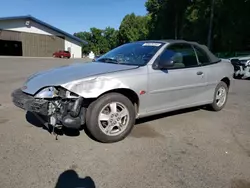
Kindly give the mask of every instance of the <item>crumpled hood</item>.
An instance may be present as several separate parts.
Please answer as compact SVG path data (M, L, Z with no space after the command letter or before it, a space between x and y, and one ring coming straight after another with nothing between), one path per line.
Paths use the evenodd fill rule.
M36 73L28 78L25 84L25 86L22 90L25 92L33 95L34 94L40 89L44 87L51 86L57 86L77 80L82 79L93 76L120 71L126 70L133 69L137 68L137 66L133 66L117 64L106 63L96 62L93 62L89 63L80 63L63 66L48 70Z

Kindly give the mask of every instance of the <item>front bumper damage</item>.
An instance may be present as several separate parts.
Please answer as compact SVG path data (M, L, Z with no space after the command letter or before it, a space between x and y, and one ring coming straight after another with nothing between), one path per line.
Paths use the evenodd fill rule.
M16 89L12 94L12 100L15 106L16 106L26 111L28 111L34 113L37 117L41 115L41 116L46 117L47 120L49 125L53 125L53 131L55 127L60 129L63 125L64 126L68 128L79 129L85 122L85 117L86 109L83 105L83 98L81 97L74 99L64 99L60 98L54 99L55 98L49 99L37 99L33 96L23 92L21 89ZM44 121L43 123L48 129L48 125L46 125Z
M12 100L15 106L16 106L24 110L34 112L43 115L48 115L48 108L49 102L43 99L35 99L34 97L23 92L22 91L21 89L16 89L12 94Z

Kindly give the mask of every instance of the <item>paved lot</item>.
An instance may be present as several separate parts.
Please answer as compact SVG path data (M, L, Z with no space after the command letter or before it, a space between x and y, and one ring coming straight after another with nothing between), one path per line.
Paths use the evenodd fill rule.
M91 140L82 130L79 134L70 132L62 136L57 141L33 119L22 111L13 106L10 100L10 92L21 84L30 73L52 67L72 63L72 60L54 59L18 58L0 58L0 182L0 188L16 187L25 188L33 187L44 188L74 188L79 187L92 188L96 187L101 188L169 188L250 188L250 81L237 80L232 87L229 100L225 109L218 113L211 112L199 109L186 110L141 120L128 138L121 142L113 144L101 144Z

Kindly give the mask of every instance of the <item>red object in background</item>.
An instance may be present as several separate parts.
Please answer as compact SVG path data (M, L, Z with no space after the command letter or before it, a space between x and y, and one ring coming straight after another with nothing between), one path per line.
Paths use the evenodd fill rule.
M141 90L140 93L140 95L142 95L146 93L146 91L145 90Z
M53 52L53 57L64 58L70 58L71 57L71 53L69 51L65 51L61 50L59 51L58 51L54 53Z

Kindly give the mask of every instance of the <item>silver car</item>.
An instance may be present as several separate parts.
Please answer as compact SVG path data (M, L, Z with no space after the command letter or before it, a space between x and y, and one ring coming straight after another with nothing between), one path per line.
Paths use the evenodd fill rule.
M78 129L84 125L92 136L97 140L104 143L108 143L120 141L126 137L131 131L135 123L136 119L185 108L205 105L216 111L220 111L225 105L228 97L228 93L233 75L234 71L232 64L227 62L230 60L219 59L211 53L206 46L193 42L178 40L172 40L160 41L142 41L134 42L122 45L112 50L98 58L95 62L73 64L37 73L29 77L22 87L12 92L13 103L17 106L33 113L41 117L47 117L49 126L53 128L60 128L64 127Z

